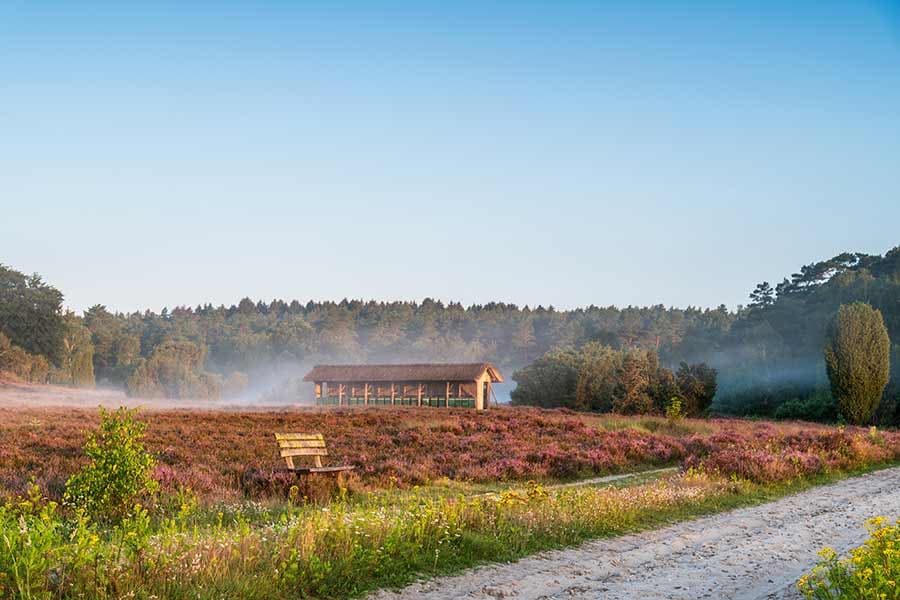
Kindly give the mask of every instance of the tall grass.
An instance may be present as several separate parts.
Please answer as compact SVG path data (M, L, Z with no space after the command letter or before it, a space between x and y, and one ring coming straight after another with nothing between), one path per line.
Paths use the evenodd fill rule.
M414 493L390 500L383 497L360 503L340 499L326 506L292 505L269 511L258 506L251 512L219 508L211 522L211 513L188 501L164 518L152 520L145 509L137 508L118 526L104 529L81 514L65 519L54 504L36 496L0 507L0 597L39 598L223 598L347 597L379 586L402 584L421 574L445 572L483 561L513 559L538 549L573 544L589 538L628 531L654 521L713 506L717 500L747 492L745 485L695 473L630 488L585 488L549 492L537 484L495 496L449 499Z

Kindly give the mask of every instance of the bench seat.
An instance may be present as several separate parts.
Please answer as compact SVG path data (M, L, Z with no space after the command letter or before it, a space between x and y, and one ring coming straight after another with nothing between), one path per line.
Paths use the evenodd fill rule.
M330 466L328 467L297 467L285 469L285 471L301 474L312 473L334 473L354 470L356 466Z
M339 473L354 470L356 466L324 466L320 458L328 455L323 435L319 434L299 433L275 433L275 438L279 446L281 456L286 462L287 470L298 474L321 473ZM313 465L302 467L294 464L294 460L301 457L313 460Z

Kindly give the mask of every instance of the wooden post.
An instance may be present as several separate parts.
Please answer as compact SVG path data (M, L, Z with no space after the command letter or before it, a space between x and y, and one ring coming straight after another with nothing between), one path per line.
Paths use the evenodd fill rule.
M369 390L369 385L368 383L364 383L364 405L368 406Z
M337 405L341 406L343 403L342 401L343 397L344 385L342 384L338 384L338 396L339 404Z
M421 408L422 402L422 384L418 382L417 387L417 403Z
M446 382L445 401L445 408L449 408L450 391L450 387L451 385L449 381Z
M484 410L484 385L483 380L479 378L479 379L475 381L476 391L476 410Z
M483 405L485 409L490 406L492 391L492 382L489 377L487 381L487 385L486 396Z
M391 406L395 405L395 386L394 382L391 382L390 390L391 396Z

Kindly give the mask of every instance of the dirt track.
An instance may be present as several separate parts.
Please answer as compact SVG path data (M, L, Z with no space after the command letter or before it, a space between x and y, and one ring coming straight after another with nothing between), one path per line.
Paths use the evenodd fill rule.
M371 598L379 600L444 599L571 599L575 598L620 599L773 599L800 598L793 586L797 578L817 562L816 552L826 545L843 552L865 540L863 522L878 514L894 519L900 517L900 468L893 468L794 495L769 504L724 513L644 533L591 542L572 549L544 553L510 564L481 567L462 574L413 585L398 592L381 591Z

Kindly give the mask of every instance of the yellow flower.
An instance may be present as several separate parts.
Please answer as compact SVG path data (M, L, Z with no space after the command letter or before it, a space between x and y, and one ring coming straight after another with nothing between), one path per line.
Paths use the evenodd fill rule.
M825 560L830 560L836 557L837 555L836 551L829 547L824 547L818 552L818 556Z

